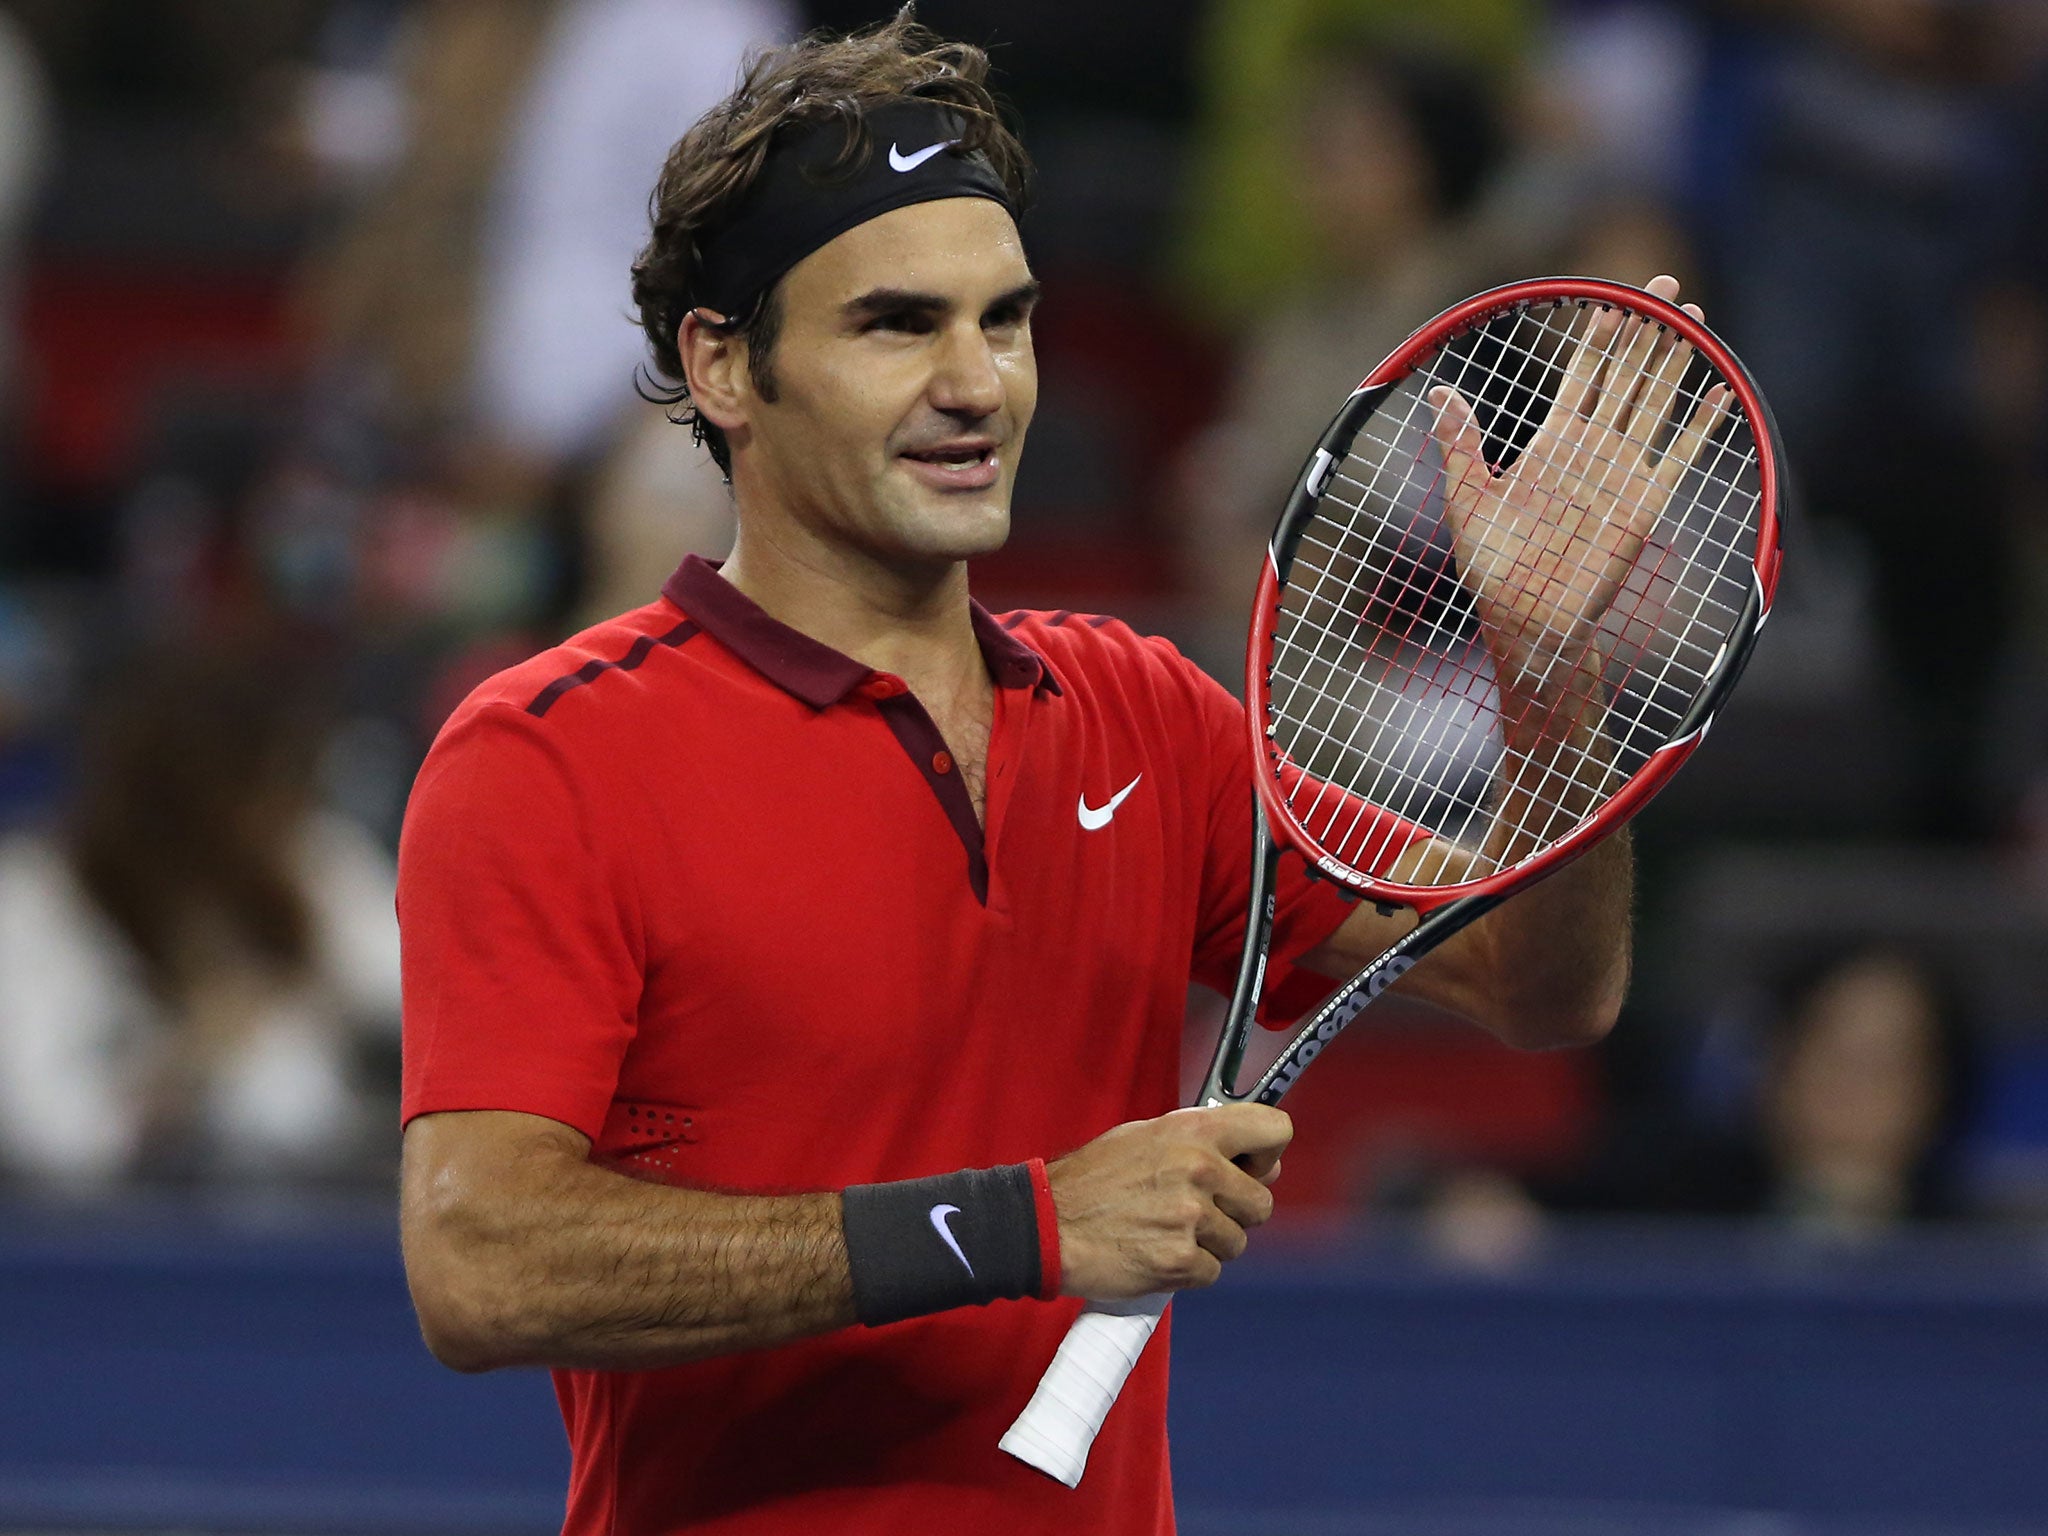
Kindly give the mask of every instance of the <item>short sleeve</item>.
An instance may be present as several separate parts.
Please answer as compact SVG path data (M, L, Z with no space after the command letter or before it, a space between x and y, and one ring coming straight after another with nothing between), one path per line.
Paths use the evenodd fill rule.
M634 1034L642 982L636 875L628 839L608 834L599 765L576 764L549 724L508 705L492 704L458 715L435 744L414 787L401 840L398 895L404 1012L403 1118L450 1110L514 1110L553 1118L597 1139L616 1088L620 1065Z
M1234 988L1245 931L1250 882L1253 789L1243 705L1191 663L1183 663L1194 682L1205 746L1201 759L1208 770L1208 825L1192 976L1228 996ZM1353 905L1330 884L1311 879L1305 861L1289 852L1279 860L1276 882L1276 913L1262 1013L1300 1012L1331 986L1324 978L1296 970L1292 962L1330 936L1349 914Z

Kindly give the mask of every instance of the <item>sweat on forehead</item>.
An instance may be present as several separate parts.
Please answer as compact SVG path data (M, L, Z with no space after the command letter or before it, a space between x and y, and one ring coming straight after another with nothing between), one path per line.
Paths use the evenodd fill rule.
M798 262L844 232L892 210L936 199L974 197L995 201L1016 216L1017 209L1007 187L983 154L958 151L964 128L959 114L938 103L903 97L865 112L865 144L859 143L852 124L839 120L806 123L778 137L753 186L729 218L702 238L700 271L693 302L730 320L743 320L762 296Z

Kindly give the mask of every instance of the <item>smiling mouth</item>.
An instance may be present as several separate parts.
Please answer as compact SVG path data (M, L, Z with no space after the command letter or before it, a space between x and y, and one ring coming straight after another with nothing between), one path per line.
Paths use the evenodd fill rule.
M984 437L964 437L901 453L900 457L914 479L931 491L941 494L980 494L988 491L1001 481L1002 465L998 455L1001 445L993 439Z
M946 469L961 470L971 469L987 462L994 453L993 444L965 446L953 446L907 453L902 456L916 462L932 464Z

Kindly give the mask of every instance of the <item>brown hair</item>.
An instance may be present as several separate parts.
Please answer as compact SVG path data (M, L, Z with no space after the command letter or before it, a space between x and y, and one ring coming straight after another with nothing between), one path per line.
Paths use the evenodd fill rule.
M670 408L673 421L689 425L723 472L730 474L730 453L723 432L693 409L677 342L682 319L695 306L703 237L717 228L751 189L779 132L799 124L839 121L848 135L842 162L850 164L869 152L864 112L888 100L910 95L944 104L963 118L962 153L983 152L1019 207L1027 198L1029 159L987 86L988 59L980 48L945 40L914 21L907 4L891 21L848 36L819 31L790 46L761 52L750 61L735 92L696 123L671 151L650 200L652 236L632 268L634 302L651 350L657 383L643 395ZM778 282L745 317L729 317L747 346L750 377L764 400L776 398L770 359L781 317Z

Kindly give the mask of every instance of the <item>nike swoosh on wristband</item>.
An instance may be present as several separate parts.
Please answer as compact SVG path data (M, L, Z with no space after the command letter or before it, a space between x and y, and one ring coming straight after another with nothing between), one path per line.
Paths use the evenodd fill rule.
M1084 793L1080 798L1078 808L1078 818L1081 828L1089 831L1098 830L1109 824L1118 808L1136 787L1142 778L1141 774L1114 795L1102 808L1091 808L1088 804Z
M972 1267L947 1223L947 1216L959 1213L960 1208L951 1204L939 1204L930 1209L929 1218L933 1226L947 1246L960 1261L971 1278L974 1274Z
M937 143L908 156L902 155L896 144L892 142L888 156L889 164L894 171L901 173L912 171L949 146L958 143L957 139Z

